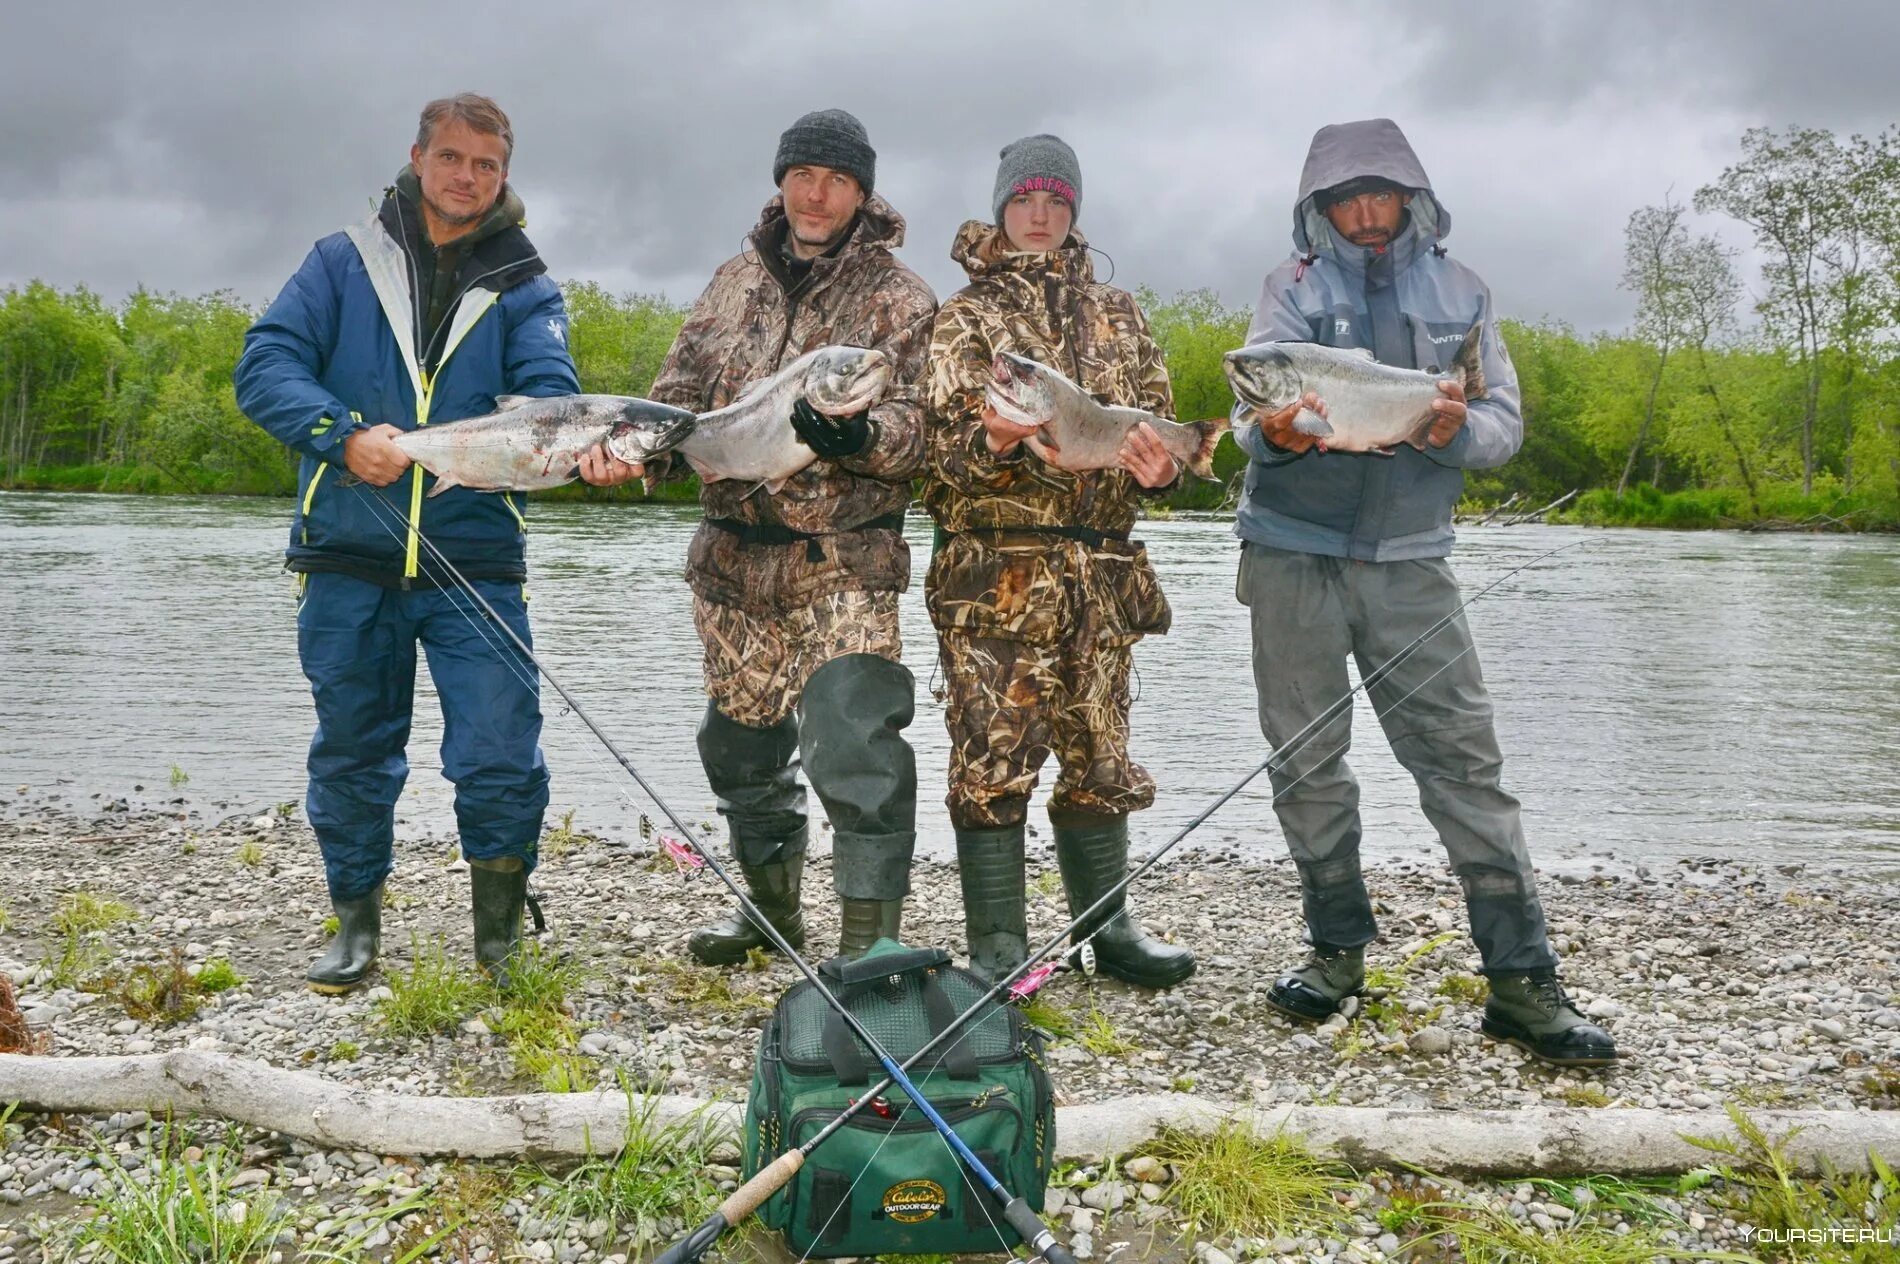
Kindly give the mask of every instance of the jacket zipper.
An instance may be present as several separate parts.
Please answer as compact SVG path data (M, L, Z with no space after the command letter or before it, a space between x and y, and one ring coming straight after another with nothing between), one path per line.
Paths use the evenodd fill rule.
M411 499L407 532L403 586L406 590L419 573L418 558L421 513L423 505L423 468L418 464L413 467ZM428 425L434 386L451 356L462 340L499 300L499 294L495 296L455 342L446 346L441 361L432 375L424 371L420 362L416 366L421 389L417 399L417 425L419 429ZM453 312L459 308L461 301L474 287L474 283L505 269L493 269L479 277L474 278L457 296L449 318L453 324Z

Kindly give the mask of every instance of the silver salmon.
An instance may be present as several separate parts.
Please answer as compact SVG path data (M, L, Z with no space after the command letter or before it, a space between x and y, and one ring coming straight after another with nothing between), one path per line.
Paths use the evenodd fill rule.
M1305 342L1270 342L1250 345L1225 354L1225 370L1237 398L1244 405L1270 413L1281 410L1313 391L1327 407L1327 417L1303 408L1293 423L1296 430L1316 437L1324 451L1373 453L1405 442L1422 449L1435 415L1431 403L1444 397L1437 383L1445 378L1462 384L1467 399L1481 399L1486 391L1480 356L1481 324L1472 325L1448 372L1442 376L1381 364L1366 350L1333 348Z
M809 351L770 377L756 381L724 408L700 415L690 435L672 448L689 462L702 481L740 480L764 486L776 494L787 480L818 458L798 437L790 422L792 403L802 395L818 412L839 416L858 413L883 401L894 383L890 358L876 350L832 344Z
M1075 472L1116 468L1128 431L1147 421L1175 462L1202 479L1213 481L1212 456L1221 436L1230 429L1227 417L1182 424L1167 420L1136 408L1100 404L1057 370L1017 354L999 353L994 359L985 398L998 415L1015 424L1038 429L1023 442L1048 464Z
M493 414L417 428L393 440L413 461L437 477L430 497L460 486L487 492L540 490L565 484L577 476L580 457L597 444L622 461L637 464L667 450L691 432L695 419L692 412L640 398L605 395L571 395L540 398L501 395Z

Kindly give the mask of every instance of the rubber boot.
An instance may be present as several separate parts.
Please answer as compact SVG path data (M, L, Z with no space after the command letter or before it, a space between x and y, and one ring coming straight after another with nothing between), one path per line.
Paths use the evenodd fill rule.
M356 900L331 900L340 927L326 950L306 971L306 981L312 991L328 995L343 995L362 982L377 958L380 945L380 916L384 885L378 884L371 892Z
M1516 1046L1544 1062L1562 1066L1601 1066L1615 1064L1619 1055L1612 1035L1586 1018L1570 1000L1561 985L1553 968L1489 976L1490 992L1480 1029L1489 1038Z
M792 947L802 949L805 942L805 929L800 896L805 857L802 850L779 862L761 865L740 864L739 868L752 902ZM688 942L689 954L703 965L732 965L744 962L752 948L775 951L770 942L743 911L736 910L724 920L693 933Z
M971 970L992 985L1021 965L1028 955L1025 882L1025 825L980 829L956 829L955 836Z
M477 967L501 988L509 985L508 968L521 943L527 896L527 873L523 863L517 856L488 860L469 859L475 954Z
M1303 965L1280 976L1271 987L1265 999L1270 1007L1288 1017L1305 1022L1321 1022L1336 1013L1347 997L1363 994L1365 984L1364 948L1360 947L1342 948L1314 947Z
M873 900L844 898L841 902L841 929L840 954L852 958L860 957L881 938L899 939L903 900Z
M1125 891L1117 895L1104 910L1077 928L1071 941L1079 943L1090 936L1098 971L1140 986L1158 989L1175 986L1193 975L1197 965L1191 950L1155 939L1127 914ZM1072 916L1078 916L1126 875L1129 845L1126 816L1098 817L1050 813L1059 867Z

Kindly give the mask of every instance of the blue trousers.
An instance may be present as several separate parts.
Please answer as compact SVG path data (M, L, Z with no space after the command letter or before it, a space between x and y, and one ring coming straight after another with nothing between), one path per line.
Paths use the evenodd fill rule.
M532 870L548 798L548 775L539 744L542 722L537 671L461 589L392 590L342 574L308 574L297 615L301 666L312 687L319 722L309 749L306 813L321 846L330 895L337 900L359 899L382 882L392 867L394 808L409 772L405 749L411 728L417 645L421 645L440 699L445 727L440 752L443 775L456 785L455 807L464 857L472 859L520 858ZM531 643L522 585L475 580L475 586L524 643Z

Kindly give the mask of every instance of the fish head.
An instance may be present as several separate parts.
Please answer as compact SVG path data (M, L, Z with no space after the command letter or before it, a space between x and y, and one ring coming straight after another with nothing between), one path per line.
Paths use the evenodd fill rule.
M987 402L1003 418L1017 425L1039 426L1051 419L1056 411L1056 390L1053 372L1045 366L1026 357L1004 352L993 357L991 378L986 391Z
M1284 345L1268 342L1248 346L1228 352L1224 358L1224 367L1236 397L1246 406L1274 411L1282 409L1301 399L1304 393L1302 377L1293 355Z
M882 401L893 385L893 366L888 356L878 350L839 345L821 348L811 354L805 372L803 396L813 408L828 415L845 416L860 413Z
M610 455L629 464L641 464L651 457L668 451L690 435L696 422L696 415L690 411L639 398L627 397L603 397L609 414L606 447Z

